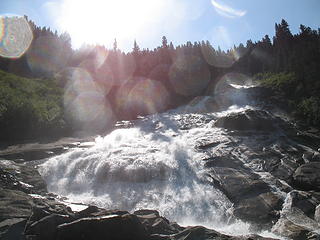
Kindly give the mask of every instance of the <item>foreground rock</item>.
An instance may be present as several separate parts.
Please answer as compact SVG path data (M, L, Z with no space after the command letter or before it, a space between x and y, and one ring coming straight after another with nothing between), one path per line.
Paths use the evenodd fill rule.
M66 206L56 201L50 194L46 194L47 192L46 185L35 167L31 165L29 166L22 163L17 163L7 160L0 160L0 239L21 239L21 234L24 230L26 223L32 213L34 208L40 208L47 212L53 211L59 213L64 213L68 212ZM38 195L40 194L47 195L46 197Z
M160 216L157 211L149 210L140 210L132 214L122 211L115 210L113 211L108 211L91 206L81 212L67 215L61 215L50 213L40 219L32 218L28 222L24 234L27 239L67 240L90 239L96 239L94 240L105 239L129 240L133 239L138 240L188 240L225 239L267 239L256 235L236 237L228 236L206 228L198 226L194 227L182 227L175 223L171 223L166 219Z
M273 225L272 231L276 234L286 237L290 239L319 239L320 225L318 220L317 211L317 206L320 202L320 194L313 192L309 192L293 190L288 194L282 209L280 218L274 226Z

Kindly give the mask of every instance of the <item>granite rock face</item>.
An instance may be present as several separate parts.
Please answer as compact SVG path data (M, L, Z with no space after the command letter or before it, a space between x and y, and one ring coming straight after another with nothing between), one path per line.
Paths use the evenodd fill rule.
M232 130L238 130L242 131L244 130L267 131L273 131L275 128L275 119L273 116L266 112L261 110L252 110L250 109L240 113L233 113L226 116L218 119L215 124L216 127L221 127Z
M160 216L158 212L153 210L140 210L132 214L115 210L105 210L96 208L94 212L90 206L91 212L86 209L76 215L63 215L51 214L33 222L29 221L24 233L27 239L71 240L86 239L105 239L128 240L134 239L137 240L146 240L150 239L155 240L159 239L166 240L190 240L229 239L253 239L268 239L255 235L237 237L225 235L213 230L198 226L192 227L182 227L175 223L171 222L165 218ZM80 219L76 216L82 216Z
M319 191L320 189L320 162L311 162L302 165L298 168L296 170L293 175L294 184L300 188L310 190L315 190Z

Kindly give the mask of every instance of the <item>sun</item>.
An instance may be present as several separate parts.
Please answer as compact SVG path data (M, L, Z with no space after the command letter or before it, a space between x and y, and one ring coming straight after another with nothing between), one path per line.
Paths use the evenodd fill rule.
M134 39L141 35L142 32L147 32L151 25L161 15L161 11L164 9L162 0L80 0L64 0L61 5L58 23L59 27L70 34L73 42L73 46L77 48L78 47L85 43L92 44L110 44L116 38L119 42L130 39Z

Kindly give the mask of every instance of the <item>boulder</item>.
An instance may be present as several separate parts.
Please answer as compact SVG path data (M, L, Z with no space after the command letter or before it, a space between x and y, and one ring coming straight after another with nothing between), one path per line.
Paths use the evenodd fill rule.
M24 239L24 230L27 219L25 218L10 218L12 219L7 219L1 222L0 223L0 239L5 240L20 240Z
M243 112L236 113L232 113L224 117L219 118L215 123L216 128L217 127L222 127L231 130L237 130L241 131L245 130L266 131L273 131L275 128L275 124L276 118L270 114L264 111L260 110L252 110L250 109Z
M25 231L25 235L30 236L36 236L38 240L39 239L54 240L56 239L56 236L57 226L64 223L72 221L71 220L71 219L68 215L64 215L52 214L50 215L45 217L33 223L29 226L27 227Z
M0 189L0 221L1 221L12 218L27 218L31 215L31 211L33 203L32 198L27 194L23 192L15 190L4 189Z
M183 228L178 225L179 224L169 222L166 218L160 216L158 212L159 211L151 210L139 210L134 212L134 214L138 217L141 222L146 228L148 233L151 234L166 234L168 235L178 233L178 232L183 230Z
M288 193L284 204L281 213L281 217L273 227L272 230L275 233L287 238L294 239L319 239L320 235L319 235L311 231L319 232L320 228L319 224L316 220L316 215L315 213L317 204L319 204L319 200L317 194L316 195L311 192L306 192L294 190Z
M105 239L128 240L132 239L141 240L148 239L146 230L139 220L137 216L129 214L120 216L112 215L100 217L83 218L72 222L59 225L57 229L57 240L63 240L96 239L94 240Z
M244 170L222 167L216 167L210 170L211 183L221 190L234 204L234 215L239 218L255 225L264 225L264 227L269 228L268 224L278 219L278 212L281 208L282 203L282 199L271 191L270 187L255 174L250 172L245 172Z
M257 235L237 236L229 236L207 228L200 226L196 226L192 227L188 227L186 228L182 231L176 234L169 235L155 234L151 235L149 239L152 240L209 240L213 239L226 240L274 240L276 239L269 238L265 238Z
M30 165L23 164L8 160L0 160L0 187L13 190L18 190L27 193L43 193L47 192L46 184L37 170L34 166Z
M300 189L307 190L314 190L319 191L320 189L320 162L312 162L304 164L297 168L293 175L293 181L294 185Z
M272 227L272 232L283 237L294 240L308 240L315 239L313 240L319 239L320 235L309 230L302 226L297 225L290 221L290 220L283 218L282 218Z
M314 152L312 157L311 160L313 162L320 162L320 153L318 152Z
M234 206L234 214L238 217L247 221L249 221L253 224L252 228L259 230L260 226L255 225L259 222L259 225L264 224L263 228L269 228L273 222L279 218L280 214L280 210L283 202L281 198L275 194L271 192L262 193L252 197L242 199L238 204Z
M296 208L302 211L304 215L312 219L316 218L315 217L315 213L317 205L320 204L320 201L311 194L312 193L307 192L294 190L290 192L288 197L287 198L289 197L290 201L287 201L287 205L290 205L290 208Z

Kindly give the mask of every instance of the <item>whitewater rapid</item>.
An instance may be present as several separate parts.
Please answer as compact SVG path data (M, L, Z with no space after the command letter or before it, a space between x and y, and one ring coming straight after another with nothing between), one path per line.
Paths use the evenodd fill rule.
M133 128L117 129L104 137L97 137L92 148L75 149L61 155L53 157L40 166L39 171L47 183L48 191L67 197L70 201L96 205L110 209L119 209L131 211L142 209L156 209L164 216L183 225L197 224L238 234L245 234L249 232L249 225L233 218L232 211L232 204L226 196L211 185L206 178L203 160L206 156L204 152L197 151L195 145L203 139L213 139L220 142L227 142L228 136L220 128L212 128L217 115L226 114L231 111L242 111L243 109L234 107L225 112L213 113L189 113L199 111L208 99L204 98L195 105L177 109L165 113L148 116L135 122Z
M216 94L215 98L209 96L197 98L189 104L164 113L147 116L134 121L130 124L130 128L116 129L104 137L97 137L91 148L79 148L49 159L38 168L47 184L48 191L68 198L68 201L96 205L102 208L127 210L131 212L140 209L151 209L158 210L161 215L184 226L191 225L202 225L232 235L243 235L252 233L249 224L236 219L233 214L233 203L218 189L214 187L207 175L203 160L210 157L206 151L199 151L198 146L213 142L220 143L215 147L215 151L220 152L232 151L232 146L229 145L232 139L224 129L214 127L214 122L219 118L233 112L241 112L254 107L246 105L248 101L241 91L236 91L232 88L229 98L225 98L225 94ZM230 105L213 112L212 105L216 109L216 102L222 106ZM265 236L274 236L268 233L264 233Z

